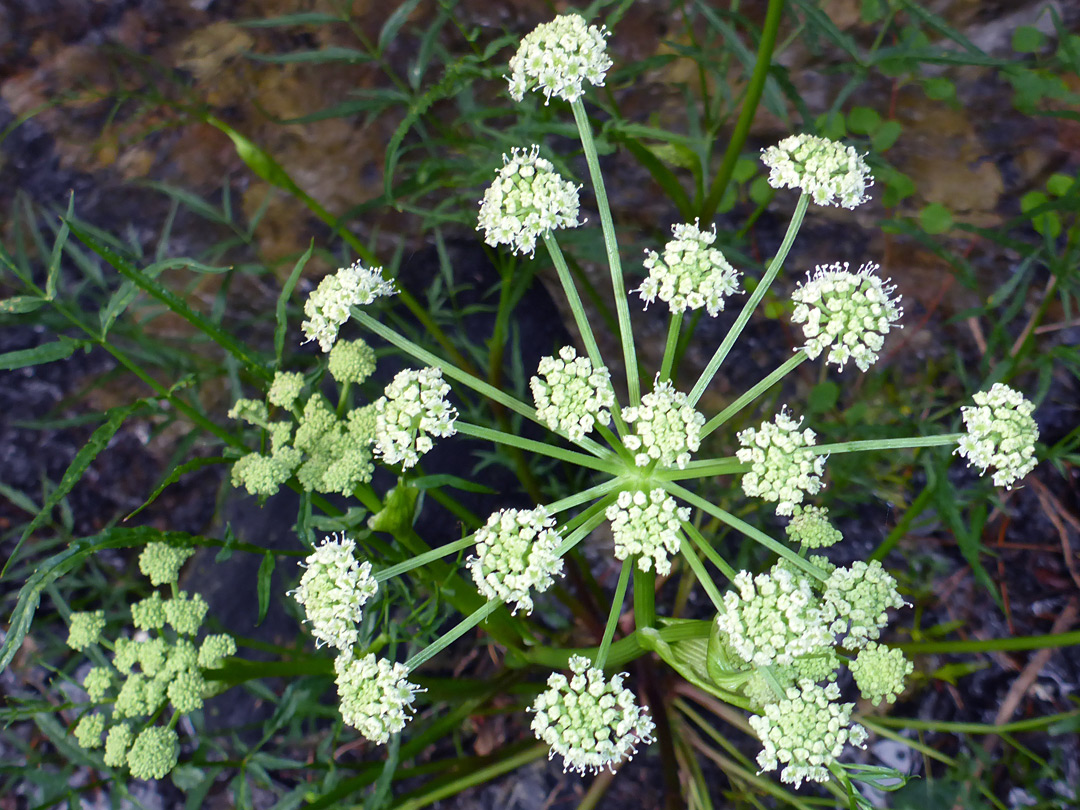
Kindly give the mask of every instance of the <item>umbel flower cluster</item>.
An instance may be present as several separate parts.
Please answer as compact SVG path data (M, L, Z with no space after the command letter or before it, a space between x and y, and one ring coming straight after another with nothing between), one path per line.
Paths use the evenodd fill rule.
M155 586L168 585L174 594L166 599L158 589L131 607L131 620L137 632L132 636L120 636L108 645L112 655L109 664L90 667L81 681L90 702L72 732L80 747L90 749L104 748L104 764L110 768L125 769L136 779L163 779L177 764L180 742L175 727L179 717L202 708L204 699L220 691L220 685L206 678L203 672L220 667L224 659L237 651L232 636L213 633L196 642L208 606L201 596L176 589L179 571L194 550L161 543L149 543L139 557L140 569ZM68 646L82 652L99 643L106 624L103 611L71 613ZM169 705L172 720L161 726L153 721Z
M880 641L892 611L905 605L895 580L877 560L836 567L821 553L841 540L824 507L809 502L825 487L827 452L955 446L975 467L996 467L995 482L1008 484L1031 471L1036 433L1032 405L1011 389L997 385L963 411L968 433L818 446L815 431L787 409L739 434L735 457L695 459L708 435L805 359L869 370L901 314L893 289L869 263L851 273L844 262L821 265L792 295L793 321L806 339L794 358L708 422L698 406L754 309L782 268L809 204L853 207L865 201L872 179L864 158L852 147L812 135L791 136L761 153L772 188L800 191L786 238L692 390L681 391L676 359L688 309L718 314L738 294L737 273L715 245L722 237L707 223L678 223L664 251L647 251L637 292L644 305L661 301L671 313L668 343L651 391L642 392L621 260L583 99L587 85L601 85L611 62L605 51L607 32L570 13L528 35L510 64L509 91L516 100L532 89L571 106L584 149L605 239L627 385L613 382L557 240L558 231L579 226L578 183L560 176L536 145L512 149L480 203L478 226L488 244L531 256L541 240L560 277L584 353L569 345L542 359L531 381L531 406L416 344L361 308L394 290L380 272L354 264L321 283L306 305L305 333L329 353L326 369L343 389L335 409L314 386L321 376L278 371L266 399L237 401L233 414L263 431L263 448L237 461L232 478L254 494L268 495L285 483L306 491L356 494L370 511L391 511L370 486L375 463L390 466L404 490L435 443L460 433L579 466L590 485L561 499L529 508L507 508L471 522L471 533L438 549L421 548L411 522L373 517L366 532L326 540L307 557L295 592L317 643L336 649L335 673L342 718L368 739L380 744L405 727L420 689L409 680L415 669L483 621L496 638L499 627L528 641L514 656L560 664L531 708L533 732L576 773L615 767L652 739L653 720L620 676L603 674L616 645L649 644L665 662L716 697L752 711L751 726L763 745L757 763L792 784L843 777L838 760L846 744L862 745L867 737L841 693L837 672L847 665L861 694L876 702L896 700L912 665ZM607 520L612 556L623 563L602 641L594 650L534 650L543 630L527 617L564 572L563 556ZM462 578L441 561L440 592L467 616L404 663L396 663L367 632L379 622L364 614L373 599L388 599L380 583L471 549ZM678 482L739 476L742 493L789 518L787 547ZM362 383L374 370L374 356L365 343L337 339L341 327L352 319L426 367L401 371L372 404L351 408L350 385ZM666 624L655 617L656 580L680 568L701 583L716 609L715 620ZM544 441L465 422L450 403L451 383L471 389L516 416L553 431ZM763 544L781 558L764 572L736 571L702 532L705 517ZM708 683L675 649L686 640L709 644ZM614 642L631 576L634 589L635 636ZM731 580L727 591L711 582L703 557ZM394 564L360 558L393 548ZM663 635L669 625L684 634L669 643ZM87 617L79 634L91 634L97 618ZM384 530L401 544L369 537ZM398 614L388 602L381 621ZM415 555L401 562L402 547Z

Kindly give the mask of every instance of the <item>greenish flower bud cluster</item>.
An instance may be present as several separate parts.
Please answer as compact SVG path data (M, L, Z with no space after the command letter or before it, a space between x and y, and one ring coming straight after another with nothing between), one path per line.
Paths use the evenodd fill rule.
M824 585L823 600L830 618L832 634L845 634L842 644L849 648L861 648L870 640L877 639L888 622L887 609L903 607L906 603L897 591L895 579L886 572L878 560L868 562L856 561L848 568L838 568L832 572Z
M396 291L392 282L383 278L381 267L366 268L358 261L348 267L339 269L335 274L326 276L308 297L304 309L307 318L301 326L308 341L317 340L323 353L331 351L341 326L351 318L350 307L370 304L379 297L394 295Z
M793 322L801 325L806 342L802 348L811 359L818 357L825 349L830 349L825 361L837 365L841 371L850 358L864 373L875 362L892 325L902 315L902 310L890 296L895 287L883 282L876 274L879 265L866 262L855 274L848 271L848 262L816 267L815 273L793 291L792 298L796 304L792 317Z
M824 782L829 780L828 766L840 756L846 743L862 748L867 737L865 728L850 721L854 703L839 703L840 693L836 683L822 687L807 679L786 690L783 700L765 705L763 715L750 717L749 722L764 746L756 760L763 771L775 770L781 763L785 766L781 774L781 780L799 787L804 780Z
M737 437L742 447L735 454L740 462L751 464L751 470L742 476L742 486L746 495L777 502L776 515L791 515L796 505L801 504L805 494L817 494L823 486L821 477L824 473L824 458L815 454L810 448L816 443L816 434L808 428L800 431L801 420L795 421L782 409L772 423L764 422L757 428L749 428L738 433Z
M157 586L177 581L181 567L194 553L194 549L178 547L166 543L152 542L147 544L140 554L139 561L140 571L150 579L152 585Z
M526 613L531 613L533 606L531 591L544 592L553 584L555 578L563 573L563 561L556 553L560 543L559 534L553 529L555 522L542 507L531 510L504 509L490 515L488 521L475 535L475 555L468 559L467 564L479 592L489 600L497 599L513 606L513 611L522 610Z
M842 533L834 527L827 519L828 510L824 507L810 506L797 506L793 508L791 519L785 530L790 540L797 542L807 549L814 549L832 546L842 540Z
M623 437L624 446L635 455L635 464L641 468L655 462L665 467L676 465L681 470L689 463L691 454L699 449L705 418L690 405L687 395L676 390L671 382L657 380L654 390L641 398L641 406L625 408L622 413L625 422L634 427L635 433Z
M606 509L606 517L610 521L614 542L614 557L620 561L638 555L638 567L643 571L649 572L655 563L656 573L663 576L671 572L671 563L669 557L678 554L681 543L681 522L689 519L691 509L677 506L677 502L660 487L650 491L620 491L617 501Z
M674 238L665 245L663 255L647 250L644 265L649 275L637 291L646 304L653 303L658 298L668 304L671 312L677 313L704 308L714 318L724 307L724 299L738 290L737 273L719 250L711 247L716 238L715 224L712 231L701 231L696 220L694 224L678 224L672 227Z
M358 625L362 618L362 606L377 594L378 587L369 562L359 563L355 556L355 541L343 534L340 539L335 535L324 540L302 564L305 570L298 587L290 593L303 607L318 647L326 643L340 650L350 650L358 641Z
M805 134L786 137L777 145L762 150L762 161L770 170L768 181L773 188L798 188L810 195L817 205L838 205L851 210L869 199L866 189L873 184L870 169L861 155L852 147L821 137Z
M878 706L884 699L891 704L895 702L898 695L904 690L904 679L914 671L914 664L906 658L901 650L888 648L870 640L858 654L853 662L849 663L849 668L863 697Z
M355 658L351 652L344 652L335 659L336 682L342 716L345 723L357 729L366 738L378 744L386 743L390 735L402 730L409 718L416 693L424 690L406 680L409 672L404 665L377 658L373 653L361 658Z
M106 623L103 610L98 611L78 612L71 613L67 646L76 651L80 651L96 643Z
M506 243L515 253L534 255L537 238L552 230L577 227L579 206L578 187L555 172L553 163L539 156L539 146L534 145L528 150L514 147L510 157L503 155L504 166L498 170L496 178L486 191L481 203L477 229L485 233L485 242L493 247Z
M615 766L635 755L637 743L650 744L654 725L645 707L638 706L634 694L623 686L624 675L618 674L607 680L602 670L592 667L589 659L582 656L572 656L568 666L573 674L569 679L563 673L552 673L547 681L548 689L538 696L530 709L535 715L531 727L537 737L551 746L550 758L559 753L564 759L564 769L584 774L587 770L596 773L605 767L614 772Z
M547 104L552 96L572 102L581 97L583 82L603 87L606 72L613 65L606 52L606 28L586 25L585 20L578 14L565 14L557 17L551 22L539 25L522 40L518 50L509 63L511 74L508 78L510 96L520 102L528 90L533 89L544 93Z
M443 438L456 434L454 424L458 411L446 400L451 388L443 379L441 369L430 367L421 370L406 369L398 373L385 390L385 395L374 403L375 413L375 453L386 464L401 464L404 469L415 466L421 456L430 451L434 445L432 437Z
M273 405L290 410L302 393L305 383L303 374L296 372L284 372L280 371L275 373L272 383L267 394L267 400Z
M328 370L338 384L344 386L350 384L361 384L365 381L374 373L376 366L376 359L374 351L365 341L359 340L338 341L330 353L328 361Z
M565 432L571 440L578 441L592 431L597 423L606 426L612 421L610 411L615 399L607 367L594 368L588 357L578 357L574 348L566 346L560 349L558 358L547 356L542 358L538 367L538 375L531 378L530 385L539 418L553 430Z
M976 406L964 406L961 410L967 434L960 438L955 452L967 459L969 465L980 469L981 474L985 474L987 468L993 466L996 470L993 476L994 485L1009 488L1016 481L1026 476L1037 464L1034 454L1035 444L1039 437L1038 427L1032 416L1034 405L1015 390L1001 383L995 383L989 391L976 393L973 397Z

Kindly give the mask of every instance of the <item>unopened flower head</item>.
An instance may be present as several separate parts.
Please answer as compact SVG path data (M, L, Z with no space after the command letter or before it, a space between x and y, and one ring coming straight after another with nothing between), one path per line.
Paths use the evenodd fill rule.
M134 736L131 726L126 723L119 723L110 727L105 741L104 762L108 767L119 768L126 765L126 757Z
M691 509L677 506L677 502L660 487L650 491L620 492L616 502L607 508L606 515L611 524L614 541L614 555L619 561L638 554L638 567L645 572L650 571L654 563L658 574L667 575L671 569L670 557L679 553L681 541L680 522L689 519Z
M140 554L139 561L140 570L148 577L154 586L177 582L180 569L186 560L194 554L194 548L181 548L164 543L152 542L147 545Z
M812 360L828 349L827 362L835 364L842 370L848 360L852 360L860 370L865 371L877 360L886 335L903 312L895 299L889 297L895 288L875 275L879 265L871 263L863 264L856 273L849 272L847 262L817 267L813 274L793 292L792 297L796 304L792 317L794 323L801 324L806 341L802 348Z
M658 298L666 303L674 314L704 307L713 318L724 308L724 298L738 290L737 273L719 250L711 247L716 238L715 224L712 231L701 231L696 220L694 224L678 224L672 227L674 238L666 244L662 256L654 251L646 251L645 268L650 274L636 291L647 304L652 303Z
M895 579L886 572L878 560L868 562L856 561L849 567L835 569L823 585L823 601L831 624L830 631L834 634L846 634L842 644L849 648L862 648L869 641L879 638L881 628L885 627L888 621L887 609L903 607L906 603L897 590Z
M821 477L824 473L824 457L815 454L810 448L816 443L816 434L808 428L800 430L802 419L795 421L782 409L771 422L764 422L757 428L749 428L738 433L737 437L742 447L735 453L740 462L751 464L751 470L742 475L743 490L749 496L777 502L776 515L791 515L796 505L801 504L806 494L815 495L823 488Z
M993 485L1011 488L1012 483L1026 476L1037 464L1034 454L1035 444L1039 437L1038 427L1032 416L1034 405L1015 390L1001 383L995 383L988 391L976 393L973 397L976 406L965 406L961 410L967 433L960 438L955 452L966 458L970 466L979 468L982 475L990 465L995 468Z
M842 540L842 533L834 527L827 518L828 508L812 506L797 506L793 508L791 520L786 528L787 535L793 542L797 542L809 549L822 548L831 546Z
M573 675L569 679L561 673L553 673L548 680L548 689L538 696L531 709L535 714L531 727L537 737L551 746L550 758L559 753L564 759L564 770L573 770L583 775L587 770L596 773L605 767L612 771L625 758L632 758L639 742L646 744L651 743L654 725L645 708L638 706L634 694L622 685L624 676L620 674L606 680L602 670L591 666L590 660L582 656L571 656L569 666Z
M831 683L824 687L805 680L788 689L784 700L764 705L764 715L750 717L749 721L764 746L756 760L763 771L775 770L779 764L785 764L780 781L794 784L797 789L804 780L824 782L829 780L828 766L840 756L846 742L862 748L867 736L862 726L851 723L852 703L842 704L838 702L840 694L836 684Z
M234 655L237 649L236 642L229 634L211 634L204 638L198 650L197 661L197 666L202 669L215 669L220 667L225 657Z
M163 779L177 764L179 745L178 735L173 729L162 726L149 726L139 733L127 755L127 763L133 777L137 779Z
M614 394L606 366L594 369L588 357L579 357L571 346L561 348L557 357L544 356L539 363L538 376L533 376L530 383L538 417L553 430L561 430L576 442L592 431L596 423L607 426L611 420L610 408L614 405Z
M69 622L69 635L66 643L69 648L76 651L81 651L96 643L105 625L104 610L84 612L71 612Z
M196 593L190 596L184 591L178 591L174 597L165 601L163 605L165 611L167 624L174 628L179 634L192 636L197 633L202 624L208 609L208 604L200 594Z
M587 82L595 86L603 86L606 72L613 64L607 54L605 39L608 33L605 27L589 26L581 16L576 14L565 14L539 26L524 37L515 56L510 60L509 93L516 100L521 102L526 91L534 89L544 93L547 103L553 95L570 102L577 100L582 94L582 83Z
M510 157L503 155L504 166L498 170L496 178L488 188L481 203L477 230L484 231L486 243L493 247L507 243L515 253L532 255L535 251L536 239L548 231L578 226L579 188L556 173L551 162L539 156L539 146L535 145L528 149L514 148Z
M717 622L730 647L744 662L755 666L790 665L796 658L829 646L833 640L824 615L807 579L775 566L770 572L752 576L748 571L740 571L733 580L734 589L724 594L724 610L717 615Z
M401 464L405 469L414 466L422 455L431 450L434 444L432 437L448 437L455 434L454 422L458 413L446 399L451 387L443 380L441 369L430 367L421 370L406 369L398 373L385 390L385 395L375 403L375 454L388 464Z
M661 382L657 379L654 391L641 397L641 406L625 408L621 414L628 425L633 425L635 433L624 437L624 446L635 454L635 465L645 466L657 460L662 466L669 467L674 464L682 470L689 461L691 453L699 449L705 418L690 405L687 395L676 390L670 381Z
M899 649L892 649L871 641L858 654L853 662L848 664L863 697L878 706L884 699L891 704L895 702L898 695L903 692L905 678L914 671L914 666Z
M112 674L109 668L104 666L95 666L90 669L85 676L83 682L83 686L92 702L101 702L112 685Z
M466 561L478 590L489 599L499 599L512 606L515 613L519 608L530 614L533 606L531 591L544 592L552 585L555 577L563 573L563 560L555 554L560 544L560 535L554 530L555 520L541 507L531 510L504 509L490 515L486 525L475 533L476 553Z
M416 692L424 691L406 679L410 672L403 664L393 663L370 654L363 658L354 658L351 652L342 652L335 661L336 681L342 717L345 723L357 729L366 738L378 744L386 743L390 735L403 729L411 714Z
M95 749L102 746L102 740L101 736L105 729L105 720L104 715L95 712L83 716L75 727L73 733L80 747L87 749Z
M741 690L754 706L760 707L786 699L786 690L804 680L817 683L822 681L833 682L837 679L837 670L842 662L833 647L826 647L813 653L797 657L790 665L772 665L767 669L772 678L767 677L765 668L755 668ZM776 686L780 686L780 694L777 693Z
M768 181L773 188L798 188L810 195L817 205L837 205L851 209L868 200L867 187L874 185L870 170L863 157L854 148L826 138L805 134L786 137L777 145L762 150L762 161L770 170Z
M132 621L135 627L143 630L160 629L166 624L166 615L160 591L153 591L149 597L131 604Z
M280 371L275 373L272 383L268 391L267 398L270 403L279 407L291 409L303 390L304 384L304 377L302 373L296 372L284 372Z
M340 650L350 650L358 641L357 626L362 618L362 606L377 594L378 587L369 562L359 563L354 555L355 541L347 536L335 536L325 539L301 564L305 569L298 587L290 593L303 607L317 645L329 644Z
M340 327L351 318L350 307L370 304L379 297L393 295L396 291L392 282L383 278L381 267L366 268L358 261L348 267L339 269L335 274L326 276L309 296L303 309L307 318L301 326L308 341L317 340L323 352L329 352L335 343Z
M353 383L358 384L362 383L375 372L376 360L374 351L365 341L357 339L350 341L340 341L335 344L329 355L328 368L335 381L340 385Z

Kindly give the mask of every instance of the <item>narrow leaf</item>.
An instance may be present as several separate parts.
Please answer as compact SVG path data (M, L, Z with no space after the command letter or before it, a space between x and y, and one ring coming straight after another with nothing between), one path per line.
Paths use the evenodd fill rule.
M11 370L58 361L68 357L81 347L89 346L88 341L78 340L60 336L58 340L35 347L31 349L19 350L0 354L0 371Z
M187 473L210 466L231 463L232 459L221 457L200 457L191 460L175 468L159 485L147 500L123 519L125 523L146 508L170 485L174 483Z
M372 55L357 49L342 47L329 47L321 49L298 51L282 54L267 54L252 52L247 52L244 56L255 61L282 64L298 63L317 64L340 62L357 63L366 63L375 59Z
M419 4L421 0L405 0L388 18L381 31L378 39L377 50L379 54L383 53L388 45L396 36L398 32Z
M257 625L262 623L266 616L269 604L272 575L276 564L276 559L272 553L266 551L260 564L257 577L258 614Z
M305 265L313 253L314 241L310 240L309 247L297 262L281 291L276 304L276 324L274 341L275 347L276 366L280 370L287 327L287 303L297 283Z
M316 12L303 12L299 13L289 14L262 19L241 20L235 24L241 27L260 28L280 27L298 25L318 25L345 22L344 18L334 15Z
M58 232L51 253L46 281L46 298L51 301L55 299L57 291L57 283L64 247L69 234L67 221L73 217L74 192L69 195L69 202L66 215Z
M24 295L22 296L16 296L0 301L0 314L22 314L32 312L43 306L46 300L35 296Z

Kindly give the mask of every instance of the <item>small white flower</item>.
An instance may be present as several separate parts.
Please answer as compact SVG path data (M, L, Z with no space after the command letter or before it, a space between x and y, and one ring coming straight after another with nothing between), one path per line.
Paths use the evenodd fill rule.
M796 305L792 318L793 323L801 324L807 342L802 348L812 360L829 347L827 362L835 364L842 370L847 360L852 359L861 371L866 371L876 361L885 336L902 313L896 299L889 298L895 287L881 280L875 273L879 266L872 263L863 264L857 273L848 272L847 262L818 267L793 293L792 298Z
M840 756L846 743L862 748L868 735L862 726L851 723L852 703L839 704L839 688L834 682L822 687L808 680L804 680L788 689L784 700L765 705L763 716L750 716L749 721L764 746L756 759L763 771L775 770L781 762L786 765L781 774L781 781L794 784L797 789L804 779L819 782L829 781L828 766Z
M637 743L651 744L654 725L645 707L639 707L632 692L622 686L624 675L619 674L606 681L602 670L591 667L589 659L582 656L574 656L569 659L569 666L574 676L569 679L561 673L553 673L548 680L548 689L539 695L530 710L536 714L531 726L537 738L551 745L549 759L560 753L564 759L564 770L572 770L582 775L588 770L595 773L606 767L614 774L614 766L635 754Z
M809 448L815 444L816 435L811 429L799 430L802 420L795 421L782 409L772 423L764 422L757 428L750 428L736 434L743 447L736 452L739 462L752 464L751 470L742 475L742 486L747 495L777 502L776 515L791 515L796 505L802 503L805 494L817 494L822 488L821 476L824 472L824 458L813 453Z
M677 507L676 501L661 488L650 491L620 492L616 502L607 508L606 515L611 524L614 541L614 556L621 561L633 555L640 555L637 566L648 573L654 562L658 574L667 575L672 567L668 556L678 554L681 545L680 522L689 519L691 509Z
M607 55L605 38L608 34L605 27L587 26L583 18L576 14L565 14L539 26L524 37L515 56L510 60L509 93L516 100L521 102L526 91L533 88L544 92L548 104L552 95L570 102L577 100L582 95L582 82L586 81L595 86L603 86L606 72L613 64Z
M607 367L594 368L588 357L578 357L573 347L562 347L557 358L548 356L541 359L538 369L539 376L532 377L530 384L539 418L553 430L563 430L573 442L584 438L598 423L607 426L611 419L610 410L615 400Z
M625 447L635 454L635 465L644 467L656 460L666 468L674 464L683 470L690 459L690 454L700 448L701 431L706 419L690 405L686 394L676 390L670 381L660 382L658 376L653 392L642 397L640 406L627 408L622 412L627 425L634 425L635 433L623 437Z
M513 613L520 609L530 614L533 606L531 591L544 592L553 584L554 577L563 574L563 560L555 554L560 544L559 534L554 530L555 520L541 507L531 510L504 509L490 515L486 525L475 533L476 555L469 558L467 563L478 591L490 600L497 599L513 605Z
M855 561L849 567L833 569L823 587L823 604L827 620L831 620L830 631L832 635L843 635L842 644L849 649L861 648L880 636L880 630L888 624L887 611L892 608L901 608L906 604L897 589L897 582L876 559L869 562Z
M481 203L477 229L485 232L485 242L493 247L503 244L510 245L515 253L532 255L535 251L536 238L551 230L578 226L579 188L556 173L551 162L539 156L539 146L534 145L528 151L514 147L511 157L503 156L504 165L498 172L495 180L487 190Z
M336 681L340 704L340 712L345 723L357 729L366 738L378 744L385 744L390 735L403 729L410 716L416 693L424 691L406 679L410 672L403 664L390 662L370 654L360 659L354 658L351 651L341 652L335 661Z
M724 308L724 298L738 290L737 273L719 250L711 247L716 238L715 224L712 231L701 231L696 220L694 224L679 224L672 227L674 238L665 245L663 256L654 251L646 251L645 267L650 275L636 291L648 305L658 297L668 304L672 313L680 313L688 309L695 310L704 307L713 318Z
M318 646L329 644L340 650L350 650L358 641L357 626L362 618L362 606L375 596L378 590L370 562L359 563L354 555L355 541L345 535L325 539L301 564L305 569L298 587L289 593L303 606Z
M443 381L442 371L432 366L421 370L406 369L398 373L384 391L385 396L375 402L375 441L374 452L387 464L402 464L403 468L415 466L420 456L431 450L434 444L431 437L448 437L457 433L454 424L458 411L445 399L451 387Z
M976 393L973 397L976 406L965 406L961 410L967 434L959 439L958 448L954 451L967 459L970 466L979 468L982 475L990 465L996 468L993 478L994 485L1011 488L1012 483L1026 476L1037 464L1034 454L1034 446L1039 437L1038 427L1032 416L1034 405L1015 390L1001 383L995 383L989 391Z
M358 261L348 267L339 269L335 274L326 276L305 302L305 314L308 318L302 324L303 331L307 338L306 342L317 339L323 352L328 352L332 349L340 328L350 317L350 307L371 304L377 297L393 295L396 291L392 282L382 278L382 267L366 268Z
M821 137L803 134L786 137L777 145L762 150L762 161L770 170L768 181L773 188L798 188L811 195L814 202L820 205L839 205L846 208L853 208L870 199L865 190L874 183L869 168L861 155L852 147Z

